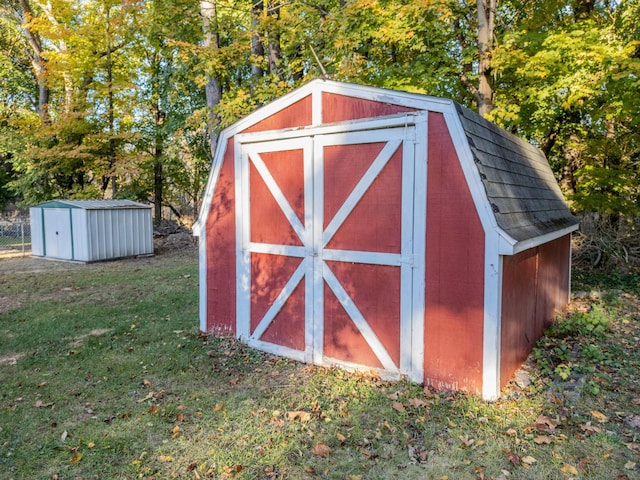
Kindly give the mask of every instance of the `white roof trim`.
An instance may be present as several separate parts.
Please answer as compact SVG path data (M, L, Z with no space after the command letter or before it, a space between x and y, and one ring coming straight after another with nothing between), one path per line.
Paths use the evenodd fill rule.
M505 234L512 242L500 242L500 249L499 251L501 255L514 255L521 252L541 245L552 241L571 233L579 228L579 223L560 230L558 230L536 237L519 242L517 242L507 235Z

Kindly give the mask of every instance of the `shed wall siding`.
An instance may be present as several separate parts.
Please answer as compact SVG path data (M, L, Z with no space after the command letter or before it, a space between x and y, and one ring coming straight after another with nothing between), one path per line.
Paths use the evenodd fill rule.
M222 166L216 187L206 225L207 291L207 331L222 334L231 335L235 334L236 328L236 258L234 164L234 141L233 137L228 140Z
M43 237L44 233L43 230L43 212L41 208L32 208L30 210L31 240L32 248L32 255L37 256L45 256L45 247Z
M329 123L359 119L370 118L401 113L418 111L416 109L369 100L340 95L327 92L322 92L322 119L323 123Z
M247 133L271 130L308 126L312 124L312 96L308 95L302 99L292 104L246 129L241 133Z
M555 312L566 306L569 294L570 244L570 234L556 240L513 256L505 256L503 260L501 339L501 386L505 385L527 357L552 320Z
M425 383L444 389L460 389L476 392L482 391L482 360L484 277L484 232L456 154L453 143L442 114L430 112L429 117L428 132L428 156L426 234L425 351Z

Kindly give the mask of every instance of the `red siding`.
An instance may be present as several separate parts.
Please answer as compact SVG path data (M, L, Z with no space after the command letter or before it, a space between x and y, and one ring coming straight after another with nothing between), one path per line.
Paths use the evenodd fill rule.
M425 348L425 382L439 388L482 392L482 367L484 279L484 233L443 116L432 112L429 116L426 248Z
M326 92L322 92L322 119L323 123L328 123L390 115L400 113L417 111L416 109L369 100L350 97Z
M402 169L402 148L400 147L385 166L326 247L330 249L355 250L374 252L400 253L401 243ZM343 145L325 148L324 191L325 206L324 217L326 228L364 174L374 161L385 144L371 144Z
M501 388L505 384L514 372L524 361L542 332L542 327L536 324L536 302L538 258L537 249L531 249L513 256L503 256L501 325L500 378Z
M505 385L514 373L526 359L537 341L554 317L554 312L566 306L569 293L569 278L570 234L556 240L513 256L504 256L503 261L501 339L501 386Z
M312 125L312 106L311 95L309 95L257 123L243 131L242 133L254 132L306 126Z
M236 247L235 224L234 153L233 138L229 138L222 166L214 194L206 225L207 288L207 331L223 334L234 334L236 323L236 278L235 251Z

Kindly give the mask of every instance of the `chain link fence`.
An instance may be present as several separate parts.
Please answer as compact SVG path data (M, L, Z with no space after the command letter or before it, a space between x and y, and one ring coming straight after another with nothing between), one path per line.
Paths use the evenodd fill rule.
M0 251L7 250L15 250L20 251L24 254L28 253L31 249L31 232L29 216L14 216L10 217L4 216L0 216Z

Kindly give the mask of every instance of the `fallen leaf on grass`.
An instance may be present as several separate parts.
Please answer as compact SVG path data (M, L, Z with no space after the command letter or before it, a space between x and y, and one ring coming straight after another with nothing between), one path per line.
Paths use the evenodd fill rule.
M573 466L569 464L564 464L559 470L563 473L570 475L578 475L579 473L577 469Z
M594 411L596 410L592 411L591 410L591 415L599 421L599 422L604 423L608 421L609 419L607 416L598 411Z
M540 435L533 438L534 442L539 445L544 444L548 444L552 443L552 438L548 436L544 435Z
M631 461L627 461L625 465L625 469L630 470L631 470L635 469L636 465L636 463Z
M373 455L373 453L369 450L363 447L359 447L361 448L359 449L360 453L368 458L371 458Z
M304 423L310 421L311 419L311 415L309 412L303 411L289 411L291 412L287 412L287 417L289 421L294 421L297 419Z
M71 464L75 464L79 462L82 458L82 454L79 452L75 452L75 453L71 459L70 462Z
M521 461L524 466L530 466L537 462L537 460L533 457L529 455L528 455L521 457Z
M146 401L154 398L154 394L153 392L149 392L145 397L138 400L137 399L137 403L142 403Z
M553 433L559 424L559 421L544 415L539 415L534 423L533 427L540 432L544 432Z
M628 449L637 454L640 455L640 443L630 442L632 443L625 443L625 447L626 445Z
M340 433L339 432L336 434L336 438L341 442L345 442L346 441L346 437Z
M509 462L516 466L521 465L521 458L517 455L513 453L510 449L506 448L501 451L506 455L507 455Z
M173 457L169 455L161 455L157 458L162 462L171 462L173 461Z
M515 429L511 428L502 433L506 434L504 435L513 436L517 436L517 431Z
M464 436L459 437L460 440L464 446L465 447L470 447L475 443L475 439L471 439L466 435Z
M427 404L426 402L420 399L416 398L412 398L408 400L408 403L412 406L416 408L418 408L426 406Z
M580 426L582 427L581 428L587 436L591 435L595 433L599 433L603 430L599 427L591 425L590 421L585 424Z
M403 404L399 402L393 402L393 407L396 411L401 412L405 412L405 408Z
M317 444L311 449L311 454L324 458L328 455L332 453L332 449L328 446L322 442L321 442Z
M34 405L35 408L44 408L53 406L55 404L52 402L47 402L47 403L40 401L42 400L37 400Z

